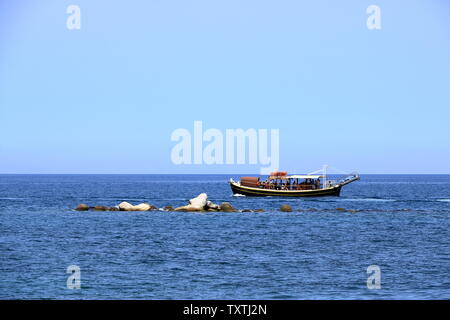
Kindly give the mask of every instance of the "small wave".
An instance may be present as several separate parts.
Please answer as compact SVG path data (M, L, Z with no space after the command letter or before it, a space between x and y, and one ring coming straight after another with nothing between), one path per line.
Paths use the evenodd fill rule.
M0 200L25 200L28 198L24 198L8 197L0 197Z
M143 198L101 198L95 199L94 197L94 200L109 201L145 201L145 199Z
M443 202L450 202L450 199L439 199L436 201Z
M350 201L363 202L367 201L380 202L393 202L398 201L394 199L390 199L372 198L352 198L350 199L340 198L339 201Z
M245 197L245 195L239 194L233 194L234 197Z

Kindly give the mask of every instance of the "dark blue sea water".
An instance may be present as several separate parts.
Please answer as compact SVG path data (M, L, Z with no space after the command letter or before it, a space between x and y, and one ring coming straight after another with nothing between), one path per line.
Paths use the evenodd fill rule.
M340 198L296 199L233 197L227 183L229 176L219 175L0 175L0 299L11 299L273 299L450 299L450 175L363 175L361 180L344 187ZM159 207L185 205L185 201L205 191L213 202L229 201L239 209L264 208L264 213L226 213L144 212L79 212L71 210L79 203L113 206L122 201L134 203L149 202ZM378 265L381 270L381 290L367 289L368 265ZM67 289L68 265L78 265L81 270L81 289ZM278 212L279 205L289 203L295 210L290 213ZM357 212L341 212L335 208L346 208Z

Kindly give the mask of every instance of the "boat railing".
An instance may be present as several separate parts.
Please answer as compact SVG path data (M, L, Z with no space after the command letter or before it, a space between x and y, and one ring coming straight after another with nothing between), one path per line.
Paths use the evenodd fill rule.
M330 187L342 185L345 185L352 182L360 179L359 174L356 172L354 172L347 175L347 176L341 179L334 179L326 180L325 187Z
M327 180L326 183L326 187L330 187L335 185L339 182L336 180Z
M352 182L360 179L359 174L357 172L353 172L346 177L342 179L337 183L340 185L345 185Z

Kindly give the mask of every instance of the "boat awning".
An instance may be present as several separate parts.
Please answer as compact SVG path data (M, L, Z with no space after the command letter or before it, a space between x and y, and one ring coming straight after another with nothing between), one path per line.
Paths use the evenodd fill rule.
M289 175L291 176L287 176L287 178L298 179L316 179L323 178L323 176L321 175Z

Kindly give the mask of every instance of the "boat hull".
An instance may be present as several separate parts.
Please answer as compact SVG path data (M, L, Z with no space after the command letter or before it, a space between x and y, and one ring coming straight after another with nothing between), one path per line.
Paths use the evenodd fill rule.
M234 182L230 182L230 184L233 194L239 194L247 196L266 196L289 197L310 197L333 196L340 196L341 186L337 186L324 189L312 190L278 190L257 188L241 186Z

